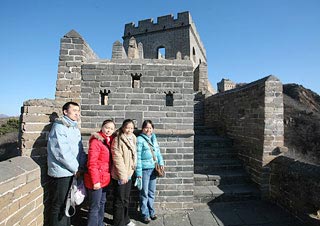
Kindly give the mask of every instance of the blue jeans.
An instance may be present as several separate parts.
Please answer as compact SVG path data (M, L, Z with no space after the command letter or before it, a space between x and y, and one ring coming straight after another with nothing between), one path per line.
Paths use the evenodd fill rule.
M103 223L105 210L106 196L107 189L106 187L96 190L88 189L89 207L88 220L87 225L90 226L104 226L104 221Z
M142 172L142 189L140 192L140 204L141 214L143 218L148 218L155 215L155 211L153 206L155 197L156 183L156 176L154 172L154 169L143 169Z

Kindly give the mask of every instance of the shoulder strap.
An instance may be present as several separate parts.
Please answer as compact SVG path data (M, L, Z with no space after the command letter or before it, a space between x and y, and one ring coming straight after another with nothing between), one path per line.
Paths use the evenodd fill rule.
M157 162L157 158L155 157L154 150L152 146L148 140L143 136L139 136L142 137L144 139L145 139L148 144L153 157L153 159L156 163Z

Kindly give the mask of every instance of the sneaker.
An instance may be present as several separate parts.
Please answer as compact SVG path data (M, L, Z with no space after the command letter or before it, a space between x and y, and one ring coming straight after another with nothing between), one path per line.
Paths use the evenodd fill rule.
M125 226L136 226L136 224L131 221Z
M156 214L152 216L151 217L152 220L156 220L158 217Z

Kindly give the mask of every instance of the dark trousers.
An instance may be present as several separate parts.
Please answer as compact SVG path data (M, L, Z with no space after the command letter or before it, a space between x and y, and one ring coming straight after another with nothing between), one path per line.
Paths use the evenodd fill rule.
M128 213L129 203L129 199L131 188L132 181L130 180L125 184L119 185L117 180L113 180L114 191L113 210L113 225L116 226L123 226L127 225L130 221L130 219Z
M89 207L88 219L87 226L103 226L105 225L103 221L104 219L106 196L107 189L106 187L96 190L88 189Z
M70 218L68 218L65 214L65 205L69 190L70 187L72 182L73 176L69 176L71 177L53 178L52 177L50 190L51 202L51 206L50 225L53 226L70 226Z

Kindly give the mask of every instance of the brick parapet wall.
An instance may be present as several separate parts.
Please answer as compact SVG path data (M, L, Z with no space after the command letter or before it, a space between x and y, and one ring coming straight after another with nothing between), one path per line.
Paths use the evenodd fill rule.
M56 86L56 90L55 97L57 101L61 101L65 102L72 101L79 103L81 94L81 65L85 62L90 59L97 59L98 57L90 47L80 35L76 31L72 30L61 38L60 48L60 52L58 68L58 72Z
M62 115L62 107L64 103L58 101L47 99L39 99L26 101L25 100L20 117L21 121L20 148L23 156L26 156L31 158L37 163L40 168L39 180L41 181L43 196L42 202L45 207L44 211L45 213L43 216L45 224L46 226L48 213L50 210L50 204L48 199L49 193L49 184L50 180L47 174L47 138L51 128L52 123L57 117Z
M266 194L268 187L268 175L269 169L266 165L278 154L283 150L283 106L282 85L280 81L272 75L264 78L236 89L231 90L208 97L205 101L205 123L206 127L213 128L220 134L225 134L234 140L234 146L238 151L239 156L244 162L246 167L254 182L260 185L263 195Z
M46 155L46 147L47 137L49 132L51 128L51 122L53 122L55 118L62 114L62 106L64 103L60 103L54 100L46 99L39 99L37 100L33 100L25 101L22 108L21 117L21 144L20 148L23 156L28 156L34 158L40 158Z
M301 218L306 222L310 222L310 225L320 225L320 219L311 218L310 214L317 215L317 211L320 211L320 198L319 194L320 188L320 181L319 177L320 173L320 166L318 166L300 162L283 156L281 156L272 161L269 165L271 169L270 176L270 196L272 201L287 209L292 213Z
M16 157L6 161L0 162L0 172L1 170L0 179L0 226L19 225L43 225L43 213L44 209L43 200L43 189L40 182L40 168L30 157Z

